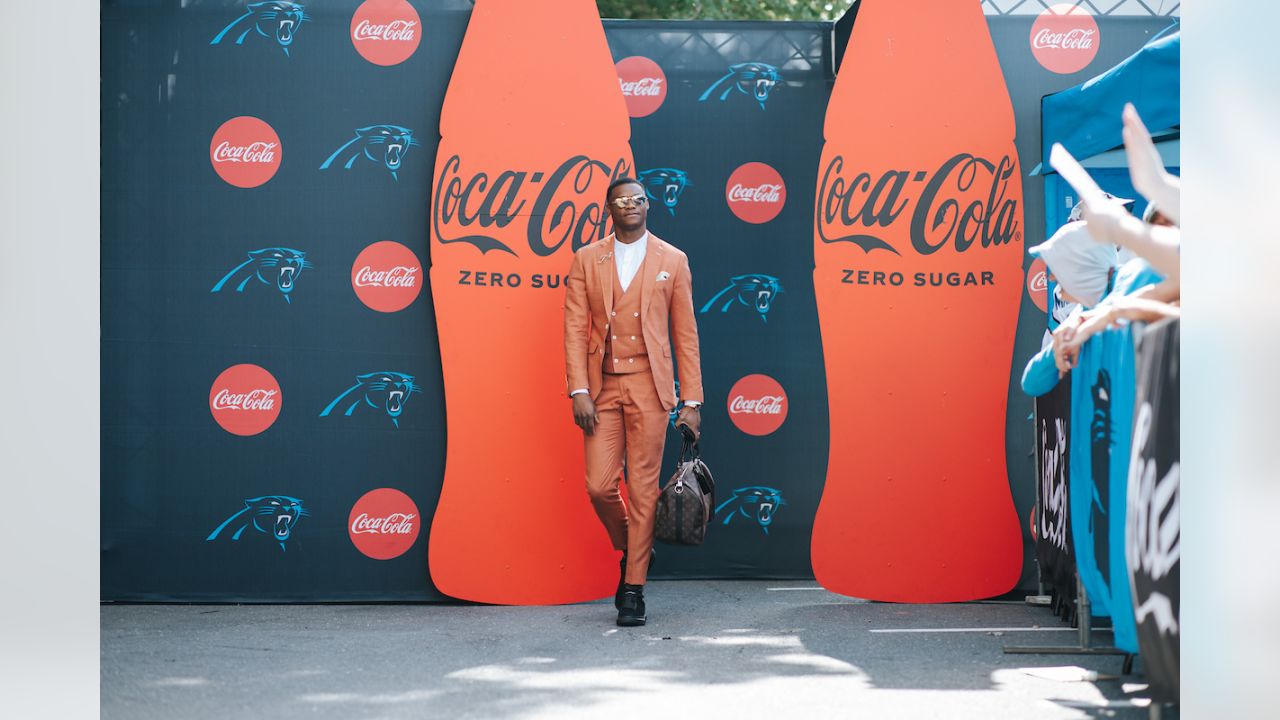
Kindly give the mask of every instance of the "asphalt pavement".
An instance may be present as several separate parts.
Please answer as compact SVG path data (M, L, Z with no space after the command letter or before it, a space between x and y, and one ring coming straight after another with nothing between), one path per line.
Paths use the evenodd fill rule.
M1078 637L1044 607L1015 602L909 605L866 602L829 593L809 581L681 581L652 581L647 589L649 624L640 628L616 628L611 600L565 606L507 607L461 604L271 605L104 605L101 610L101 717L124 720L250 717L361 720L415 718L779 718L892 718L967 719L1148 718L1140 661L1134 673L1122 677L1120 656L1004 655L1003 645L1071 644ZM1098 631L1093 642L1108 645L1111 636Z

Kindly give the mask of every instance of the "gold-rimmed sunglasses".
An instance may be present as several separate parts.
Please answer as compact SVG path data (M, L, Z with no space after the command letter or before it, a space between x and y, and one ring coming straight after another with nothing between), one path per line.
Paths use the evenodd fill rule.
M615 208L624 209L645 205L647 200L644 194L636 194L638 195L622 196L614 199L610 202Z

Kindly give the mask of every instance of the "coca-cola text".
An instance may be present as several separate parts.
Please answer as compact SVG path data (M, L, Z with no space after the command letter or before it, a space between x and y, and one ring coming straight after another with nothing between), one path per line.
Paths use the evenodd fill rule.
M371 23L367 20L361 20L351 34L354 40L376 40L410 42L416 38L417 21L395 20L388 23L378 24Z
M769 415L781 414L783 410L784 395L766 395L756 399L746 399L741 395L737 395L730 401L730 413L739 413Z
M384 270L375 270L366 265L359 269L355 274L353 281L356 287L396 287L411 288L417 286L417 279L420 268L416 266L397 266Z
M216 393L212 404L213 410L222 410L229 409L255 411L270 411L274 409L278 390L257 389L242 393L233 393L224 387Z
M218 163L230 162L239 163L269 163L274 162L277 143L271 142L253 142L243 146L233 145L226 141L222 141L216 148L213 155L213 162Z
M663 78L647 77L634 81L627 81L620 78L619 80L621 89L624 96L631 97L656 97L662 94L663 87Z
M783 185L766 183L753 187L745 187L740 184L733 185L728 192L728 200L732 202L743 202L766 203L780 202Z
M353 535L364 534L379 534L408 535L414 533L416 528L415 519L417 515L413 513L391 513L382 517L371 517L366 513L362 513L352 520L350 530Z
M1048 288L1046 273L1043 270L1033 275L1029 284L1030 290L1034 292L1046 292Z
M909 183L924 183L910 217L910 236L913 249L920 255L930 255L952 242L957 252L966 252L976 241L984 248L1019 240L1017 200L1007 196L1009 183L1017 168L1016 162L1006 155L996 163L967 153L959 153L946 161L931 175L925 171L889 170L876 178L866 171L847 178L844 156L835 155L823 172L816 211L819 236L824 243L851 242L867 252L878 248L901 254L896 248L877 234L861 232L832 236L827 230L886 228L893 224L912 202L912 197L902 197ZM960 198L970 193L984 177L991 184L984 200L975 199L962 209Z
M1065 32L1056 32L1044 27L1033 36L1032 48L1039 49L1089 50L1094 47L1094 40L1098 31L1094 29L1072 29Z
M483 253L496 250L519 255L503 241L482 233L449 238L442 230L453 225L465 229L477 224L481 230L493 227L504 228L523 214L536 219L527 225L528 246L534 255L550 256L571 240L570 247L574 251L608 234L610 220L601 200L608 182L630 172L629 162L621 158L612 165L581 155L571 156L547 176L541 171L505 170L492 179L487 172L478 172L468 177L463 174L459 156L453 155L442 166L436 185L433 207L433 227L436 239L442 244L462 242L472 244ZM530 210L525 210L532 186L541 184Z

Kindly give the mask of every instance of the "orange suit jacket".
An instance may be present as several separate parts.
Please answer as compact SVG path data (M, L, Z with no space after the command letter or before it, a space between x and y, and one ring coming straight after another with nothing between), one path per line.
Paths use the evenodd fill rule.
M678 363L681 399L704 402L700 363L699 344L692 295L691 273L686 254L649 232L644 264L632 282L640 284L643 337L658 395L667 412L676 408L672 351ZM575 253L566 284L564 324L567 392L586 387L593 400L598 397L602 384L605 333L613 302L613 285L617 280L614 253L615 236L611 235L601 241L587 245Z

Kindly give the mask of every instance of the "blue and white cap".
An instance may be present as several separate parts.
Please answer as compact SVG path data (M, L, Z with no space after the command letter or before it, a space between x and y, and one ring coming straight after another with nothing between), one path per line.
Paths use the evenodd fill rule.
M1028 249L1029 253L1042 259L1063 290L1081 301L1087 307L1092 307L1100 301L1106 292L1111 270L1119 264L1115 246L1095 241L1088 231L1088 222L1067 223L1045 242Z

